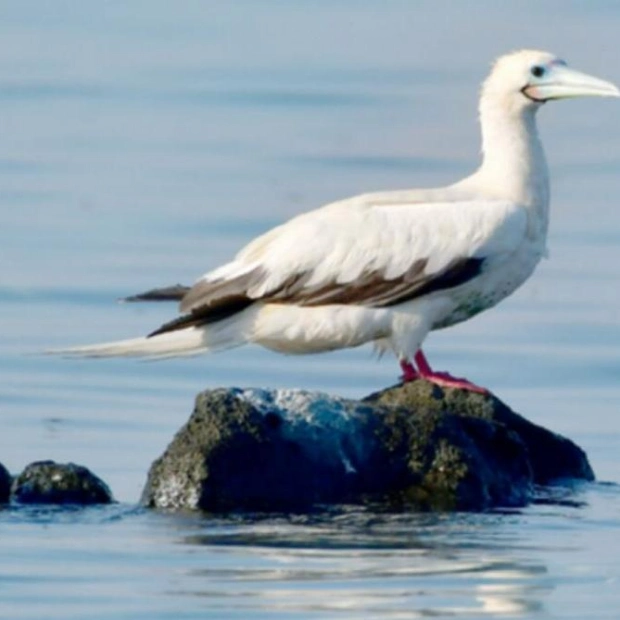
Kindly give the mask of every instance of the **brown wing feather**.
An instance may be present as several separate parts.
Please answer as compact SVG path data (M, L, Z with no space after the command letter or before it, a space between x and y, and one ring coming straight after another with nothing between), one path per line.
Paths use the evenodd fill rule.
M256 301L247 296L246 292L251 285L256 285L260 279L264 277L264 271L258 268L238 277L227 280L223 279L211 281L200 281L185 293L180 302L180 311L185 314L163 325L148 335L149 337L194 326L216 322L229 317L241 311Z
M364 273L353 282L341 284L336 282L312 287L306 286L311 274L303 272L293 275L277 289L261 297L260 301L312 307L331 304L365 305L371 307L387 307L396 305L436 291L452 288L461 285L475 277L480 273L484 263L484 258L462 258L454 261L441 272L430 276L425 273L427 259L416 260L406 272L397 278L387 280L382 272L376 271ZM232 280L200 281L183 298L180 310L188 313L166 324L149 335L151 336L188 327L212 323L232 316L260 300L247 296L247 290L260 284L266 276L264 271L259 268Z
M119 301L126 302L160 301L181 301L186 294L190 291L190 287L178 284L167 287L152 289L143 293L138 294L123 298Z
M180 312L188 313L203 309L215 309L226 303L229 298L247 297L246 293L249 288L259 285L264 279L266 274L262 268L258 267L240 276L230 279L222 279L209 281L205 280L198 281L183 297L180 304Z
M189 327L203 325L219 321L238 313L253 303L255 301L244 297L230 297L221 300L221 304L217 307L205 308L207 307L200 308L166 323L148 335L150 337L173 331L183 329Z
M300 286L293 285L285 287L269 296L270 300L304 306L314 306L330 304L342 304L376 306L390 305L391 300L398 297L428 279L423 273L428 260L416 260L403 275L394 279L386 279L382 272L376 271L365 272L354 281L347 283L341 283L333 282L318 286L308 287L302 282Z

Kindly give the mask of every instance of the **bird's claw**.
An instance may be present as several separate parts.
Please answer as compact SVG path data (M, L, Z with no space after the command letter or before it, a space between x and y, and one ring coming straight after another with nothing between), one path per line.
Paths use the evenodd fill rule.
M423 379L441 387L447 387L469 391L482 394L488 394L488 390L469 381L467 379L454 377L446 372L441 372L433 371L421 351L418 351L416 358L418 369L415 368L413 364L402 359L400 363L403 373L400 380L405 383L414 381L418 379Z

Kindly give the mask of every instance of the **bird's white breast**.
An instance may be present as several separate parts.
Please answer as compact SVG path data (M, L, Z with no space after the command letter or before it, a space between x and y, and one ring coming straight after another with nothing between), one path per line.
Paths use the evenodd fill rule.
M477 314L494 306L517 290L531 275L545 253L543 244L539 241L526 240L513 254L495 261L491 260L485 267L479 276L461 286L445 293L451 303L446 305L446 310L434 318L431 329L441 329L469 319Z

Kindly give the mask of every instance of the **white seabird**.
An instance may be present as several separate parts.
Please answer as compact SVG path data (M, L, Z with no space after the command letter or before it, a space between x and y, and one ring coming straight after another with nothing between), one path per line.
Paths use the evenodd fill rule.
M525 49L499 58L482 87L480 109L483 161L476 173L448 187L371 193L339 201L296 217L250 242L232 261L204 275L193 286L158 289L129 299L179 299L181 316L142 338L69 349L61 352L86 356L130 356L169 357L216 351L251 342L287 354L313 353L373 343L381 350L391 349L400 361L404 382L421 377L440 385L485 391L471 383L431 369L420 347L430 331L454 325L496 305L526 281L545 253L549 213L549 182L545 157L535 122L536 111L548 100L583 96L620 96L615 85L573 70L552 54Z

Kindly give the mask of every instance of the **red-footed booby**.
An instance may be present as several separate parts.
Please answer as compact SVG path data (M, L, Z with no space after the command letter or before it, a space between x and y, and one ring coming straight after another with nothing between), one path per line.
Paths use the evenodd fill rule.
M145 337L61 351L72 355L169 357L216 351L251 342L287 354L315 353L372 343L380 350L392 350L400 362L404 381L422 378L437 384L478 391L486 391L465 380L432 370L420 347L430 331L452 326L496 305L527 280L545 253L549 214L549 184L547 166L535 119L537 110L547 101L580 96L620 96L620 92L613 84L570 69L563 61L546 52L523 50L499 58L482 87L480 110L483 162L475 174L444 188L386 191L360 195L302 214L258 237L241 250L232 261L202 276L193 286L157 289L128 300L180 300L180 316Z

